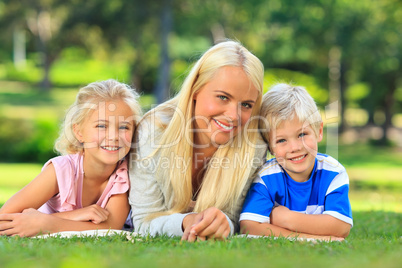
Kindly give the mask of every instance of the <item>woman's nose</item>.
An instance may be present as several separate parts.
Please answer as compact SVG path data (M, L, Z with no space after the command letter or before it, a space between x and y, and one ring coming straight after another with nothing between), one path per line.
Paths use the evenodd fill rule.
M229 118L232 122L237 122L239 120L240 116L241 108L240 110L240 105L233 103L228 106L226 112L225 111L225 116Z

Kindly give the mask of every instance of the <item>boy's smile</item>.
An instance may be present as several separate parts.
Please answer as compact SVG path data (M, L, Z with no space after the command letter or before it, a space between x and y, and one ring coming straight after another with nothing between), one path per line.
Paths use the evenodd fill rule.
M277 128L270 133L270 142L269 140L270 147L278 162L287 172L292 179L298 182L303 182L309 179L312 169L314 168L315 158L317 154L318 142L322 141L323 125L321 124L318 137L316 136L314 131L308 123L300 122L296 116L291 120L286 120L279 124Z

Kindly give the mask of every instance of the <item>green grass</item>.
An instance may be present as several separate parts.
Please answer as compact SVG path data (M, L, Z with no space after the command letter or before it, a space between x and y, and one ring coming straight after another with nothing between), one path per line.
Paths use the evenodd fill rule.
M355 220L355 226L346 241L341 243L337 242L327 243L296 242L283 239L274 240L269 238L258 239L232 238L226 241L208 241L191 244L186 242L182 242L177 238L158 237L154 238L136 238L133 243L120 235L109 237L64 239L60 238L36 239L12 237L0 237L0 262L2 267L152 267L320 267L400 267L401 238L402 232L400 225L402 219L401 214L381 212L356 212L354 216Z

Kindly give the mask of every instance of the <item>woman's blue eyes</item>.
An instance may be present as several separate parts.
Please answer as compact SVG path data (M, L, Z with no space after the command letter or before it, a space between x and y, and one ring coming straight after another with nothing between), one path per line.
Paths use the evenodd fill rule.
M252 108L252 105L248 103L241 103L242 106L249 109ZM219 95L218 98L225 101L229 99L229 98L223 95Z
M246 108L250 108L248 109L253 108L251 107L253 106L248 103L242 103L242 106Z

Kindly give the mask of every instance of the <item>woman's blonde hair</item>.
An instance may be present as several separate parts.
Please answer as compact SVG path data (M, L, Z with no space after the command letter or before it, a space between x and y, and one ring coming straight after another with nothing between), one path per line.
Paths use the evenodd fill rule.
M209 162L198 194L194 211L200 212L210 207L216 207L222 210L232 209L240 196L252 172L258 134L258 122L257 118L260 110L263 86L264 67L260 60L239 43L234 41L225 41L214 46L205 52L192 68L184 82L178 95L147 113L144 117L154 116L158 126L164 130L159 143L159 147L154 153L159 150L161 159L169 159L170 168L159 167L156 175L162 182L164 187L170 188L174 193L173 205L167 213L182 213L186 211L192 198L193 191L192 184L193 132L194 101L193 97L201 88L211 80L220 68L227 66L233 66L242 68L254 87L259 91L258 97L253 107L251 118L235 138L228 143L219 147Z
M295 86L283 83L281 83L273 86L263 97L261 112L261 118L259 128L264 139L269 145L269 133L274 130L284 121L289 120L293 120L295 116L299 119L299 121L311 126L316 136L318 137L322 121L321 115L317 106L313 98L309 94L305 88L300 86Z
M64 122L62 123L61 130L59 137L56 141L54 147L56 151L63 155L69 154L82 153L84 149L82 144L77 139L74 134L73 127L75 125L80 125L95 108L96 110L100 102L103 102L120 100L124 101L131 109L133 113L134 123L138 122L140 117L142 114L141 108L138 102L139 95L129 86L112 79L103 81L91 83L79 90L75 102L71 105L66 114Z

